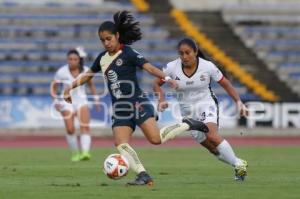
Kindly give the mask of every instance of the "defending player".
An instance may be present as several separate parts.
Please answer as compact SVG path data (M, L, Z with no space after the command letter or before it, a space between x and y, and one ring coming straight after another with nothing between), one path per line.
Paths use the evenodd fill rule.
M69 85L79 76L84 72L88 71L88 67L84 66L83 60L86 55L85 51L80 46L76 49L71 49L67 54L67 58L68 64L63 66L59 68L55 75L54 80L51 85L52 85L51 94L54 100L56 110L60 112L64 120L65 126L67 132L66 139L72 154L70 160L74 162L82 160L89 160L91 157L90 151L91 143L91 138L89 126L90 118L88 103L85 86L81 86L73 90L72 95L73 102L71 105L63 100L62 95L58 96L56 93L58 92L59 85ZM76 115L80 123L80 131L81 133L80 138L81 154L78 144L77 140L77 136L75 132L74 119ZM92 81L89 81L88 84L92 94L96 97L96 89Z
M107 86L111 96L113 110L112 127L115 145L120 153L128 159L130 167L137 175L136 179L127 185L153 185L153 180L146 171L137 154L133 148L128 144L137 124L151 144L161 144L181 133L187 130L197 130L208 131L207 127L202 122L189 119L184 119L182 123L163 128L159 131L154 116L154 109L152 105L146 97L142 95L142 92L138 84L136 73L137 68L143 69L155 76L166 81L172 86L176 86L176 81L166 78L163 72L152 65L140 54L129 46L134 42L141 39L141 32L138 23L129 12L124 11L114 14L114 22L108 21L101 24L98 31L99 37L106 51L99 54L90 70L80 79L72 83L71 87L65 91L65 97L66 101L71 101L69 94L70 90L89 81L93 77L95 73L102 72L105 78Z
M218 159L231 165L235 168L235 180L244 180L246 173L247 162L237 157L233 151L229 143L218 134L218 129L219 109L217 99L210 87L210 82L215 81L219 83L233 99L239 108L241 115L246 116L248 113L238 94L229 81L225 78L220 70L211 62L205 59L202 52L198 48L195 42L191 39L185 38L178 43L178 51L180 58L168 63L166 67L163 69L164 73L177 81L178 85L177 92L182 93L178 99L182 116L192 117L193 119L202 121L208 126L209 130L207 134L197 131L192 131L192 136L202 145L215 155ZM162 111L168 107L168 103L165 100L161 85L165 83L158 78L154 84L154 91L159 93L158 111Z

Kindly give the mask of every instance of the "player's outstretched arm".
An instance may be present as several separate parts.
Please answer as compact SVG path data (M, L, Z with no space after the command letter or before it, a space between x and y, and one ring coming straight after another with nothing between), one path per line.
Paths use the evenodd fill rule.
M160 79L165 79L166 76L163 71L162 71L151 64L150 63L146 63L143 65L143 69L145 70L152 75L155 76Z
M79 76L76 80L73 81L71 85L64 90L64 100L69 103L73 102L72 101L70 94L70 91L75 88L84 84L91 80L93 78L94 74L91 70L88 70L88 71Z
M54 106L57 111L60 111L62 107L62 106L57 99L60 97L57 94L58 89L58 85L59 83L55 80L53 80L50 85L50 94L52 98L54 101Z
M58 83L54 80L53 80L50 85L50 94L52 98L52 99L56 99L57 97Z
M155 76L160 79L163 80L163 81L168 83L170 87L175 89L179 87L178 86L177 82L170 77L165 75L165 73L156 67L149 63L145 63L143 66L143 69L146 70L146 71L154 76Z
M168 103L165 99L164 92L162 88L161 87L164 83L164 81L158 78L157 77L154 81L153 85L153 89L154 93L158 96L158 103L157 110L161 112L163 112L167 107L168 109Z
M223 87L225 91L229 94L236 103L239 110L241 116L248 116L249 112L246 106L245 106L241 100L239 95L235 88L234 88L230 82L227 78L223 77L218 83Z
M100 103L99 105L100 99L100 98L97 94L96 86L95 85L92 79L88 81L88 85L93 96L95 105L98 112L101 110Z

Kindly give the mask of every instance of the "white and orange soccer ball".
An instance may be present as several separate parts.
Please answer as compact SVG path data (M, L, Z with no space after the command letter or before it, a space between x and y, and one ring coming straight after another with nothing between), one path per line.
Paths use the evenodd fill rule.
M103 172L110 178L116 180L126 176L129 170L129 164L127 159L123 156L119 154L111 154L105 159L103 167Z

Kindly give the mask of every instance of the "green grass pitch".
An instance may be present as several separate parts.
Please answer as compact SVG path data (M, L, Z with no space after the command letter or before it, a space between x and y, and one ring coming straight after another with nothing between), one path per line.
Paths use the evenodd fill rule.
M67 149L0 149L0 199L90 199L131 198L135 199L150 198L228 198L239 198L244 199L253 198L257 199L264 198L300 198L300 147L243 147L235 148L237 154L241 157L247 159L249 164L247 180L242 183L234 182L233 177L233 168L219 161L202 148L136 148L149 173L154 177L155 183L154 187L124 187L125 181L134 179L134 175L131 171L127 177L117 181L108 179L102 172L102 164L105 157L111 153L117 152L112 148L98 148L93 151L93 160L86 162L72 163L68 161L69 153Z

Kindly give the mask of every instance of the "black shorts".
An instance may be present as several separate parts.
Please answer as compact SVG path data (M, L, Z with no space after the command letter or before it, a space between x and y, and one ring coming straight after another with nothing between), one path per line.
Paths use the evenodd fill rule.
M153 106L149 101L149 100L142 98L140 98L133 102L127 102L123 104L122 103L118 105L114 106L113 110L112 123L112 128L118 126L127 126L131 127L134 131L136 127L136 125L140 126L145 121L149 118L154 117L155 117L155 110Z

